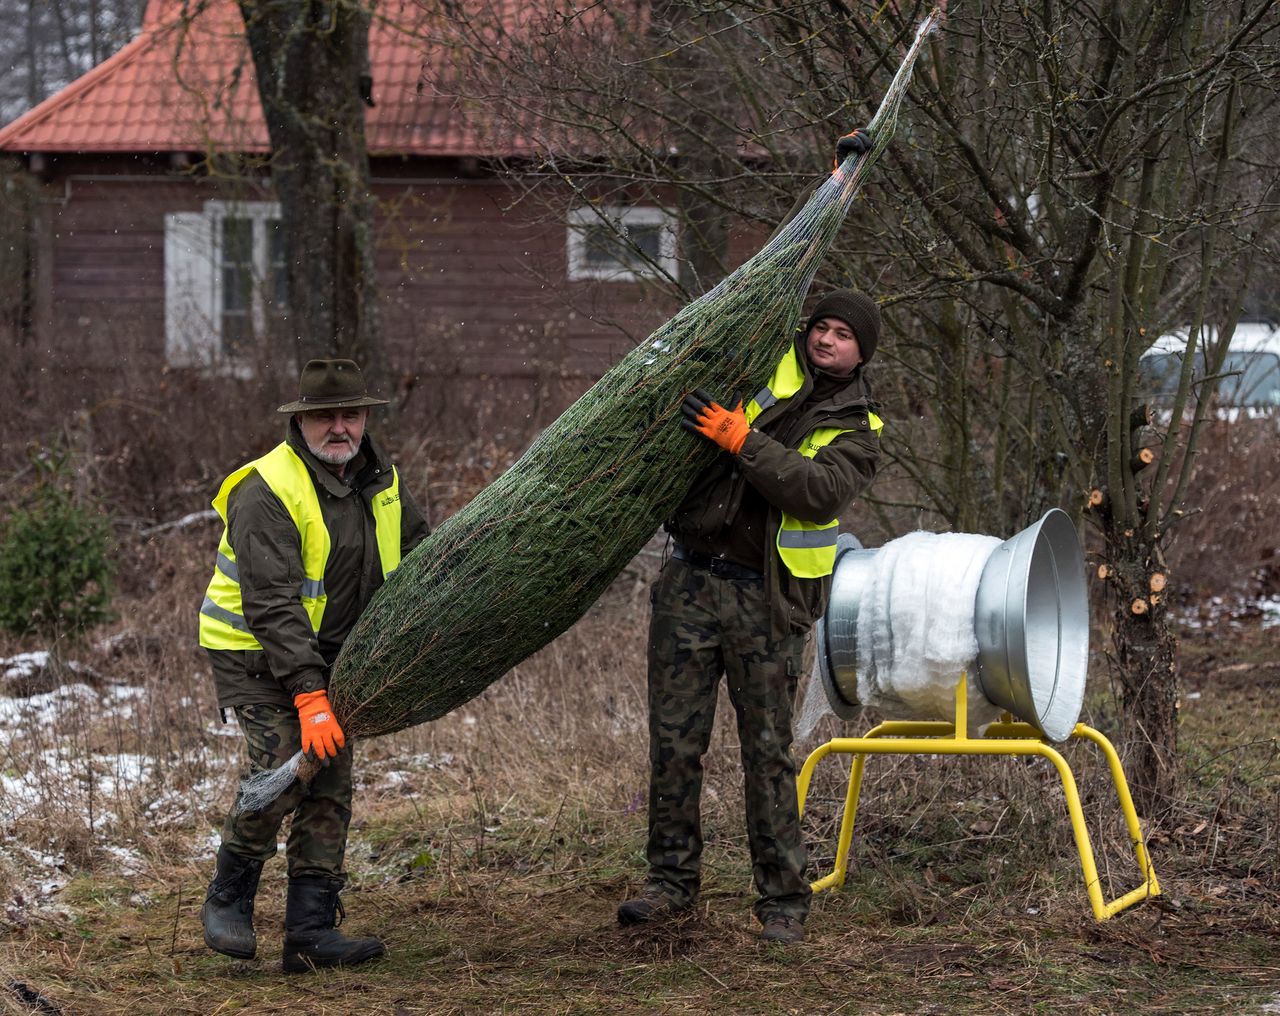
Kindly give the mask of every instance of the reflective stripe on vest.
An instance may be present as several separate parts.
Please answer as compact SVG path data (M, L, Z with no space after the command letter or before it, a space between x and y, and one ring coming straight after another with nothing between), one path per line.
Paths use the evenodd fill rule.
M261 649L259 641L249 632L243 613L238 569L225 526L229 495L248 474L256 471L285 507L298 530L304 575L299 587L299 597L313 630L319 632L327 600L323 578L331 543L310 471L303 460L284 442L263 457L236 470L225 479L212 503L225 523L214 570L200 614L200 645L213 649ZM384 578L398 567L400 554L400 497L397 472L393 468L391 485L372 499L375 534Z
M792 575L799 578L819 578L831 574L835 564L839 523L837 519L826 523L809 523L783 512L776 542L779 557ZM803 385L804 377L794 342L775 369L769 381L753 398L744 411L748 423L779 401L792 397ZM849 428L818 427L806 437L797 450L807 458L813 458L819 450L844 433L849 432ZM868 412L868 426L878 435L883 427L883 421L873 413Z

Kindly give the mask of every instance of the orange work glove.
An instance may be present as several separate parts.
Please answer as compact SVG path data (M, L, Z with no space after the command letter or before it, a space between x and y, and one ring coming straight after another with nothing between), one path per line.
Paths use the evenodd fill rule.
M706 437L731 454L738 455L750 429L743 411L743 404L740 398L733 410L725 409L703 390L699 389L694 393L686 396L682 408L684 418L680 424L686 429Z
M295 707L298 711L302 737L302 748L304 753L314 753L318 759L323 760L327 757L335 757L345 745L345 737L332 711L326 691L322 690L298 694L294 698Z

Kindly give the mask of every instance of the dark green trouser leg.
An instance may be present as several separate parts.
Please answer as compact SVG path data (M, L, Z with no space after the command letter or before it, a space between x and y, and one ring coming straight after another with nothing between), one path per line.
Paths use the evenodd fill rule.
M700 879L702 758L710 741L719 676L726 672L742 747L748 837L759 898L754 908L759 917L777 913L805 920L811 892L804 871L807 860L800 830L791 747L791 714L805 638L799 634L775 641L769 635L769 613L762 582L722 579L673 559L664 570L656 588L649 646L650 758L651 770L648 856L651 882L660 883L680 900L696 895Z
M769 640L767 611L763 619L726 631L726 663L728 691L736 714L744 776L746 822L754 879L759 896L752 909L763 923L771 914L782 914L803 922L809 911L811 892L805 873L807 858L799 818L795 766L792 756L792 714L805 642L804 635L790 636L778 642Z
M702 844L700 809L703 774L702 758L708 747L714 721L718 683L723 670L715 615L701 601L707 597L704 582L714 581L709 575L691 570L674 559L666 565L657 585L649 634L648 692L650 751L649 832L647 852L650 882L658 884L681 905L695 899L699 891Z
M312 877L344 880L344 861L352 798L352 757L349 745L307 785L296 781L262 811L227 815L222 832L222 845L243 858L265 861L275 854L279 829L286 815L293 814L286 852L289 878ZM236 716L247 743L251 772L277 768L301 749L301 736L296 710L274 705L236 706Z

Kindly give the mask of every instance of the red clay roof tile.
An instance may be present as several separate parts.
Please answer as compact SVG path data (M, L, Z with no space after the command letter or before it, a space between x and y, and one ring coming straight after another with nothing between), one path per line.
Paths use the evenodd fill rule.
M239 11L234 0L212 0L193 19L183 22L181 0L150 0L141 30L134 40L82 77L0 130L0 152L135 152L202 151L210 148L264 154L270 147ZM369 34L376 106L366 110L366 137L370 154L469 156L496 154L457 116L456 100L420 83L423 63L432 56L430 42L407 19L422 16L415 3L381 4Z

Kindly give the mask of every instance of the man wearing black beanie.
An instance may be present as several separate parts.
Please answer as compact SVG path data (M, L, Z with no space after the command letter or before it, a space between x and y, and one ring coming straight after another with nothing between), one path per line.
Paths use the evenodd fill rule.
M767 383L748 403L726 408L702 391L686 397L684 426L724 451L701 475L665 527L676 542L654 590L649 642L650 786L647 884L639 896L619 906L618 921L625 925L668 918L695 905L700 885L702 758L709 744L720 677L724 673L737 718L744 772L748 837L758 898L753 907L766 941L786 943L802 940L811 897L797 806L791 720L808 630L826 607L835 558L838 517L870 483L878 465L881 422L864 373L877 347L881 321L877 303L864 293L840 288L821 298Z

